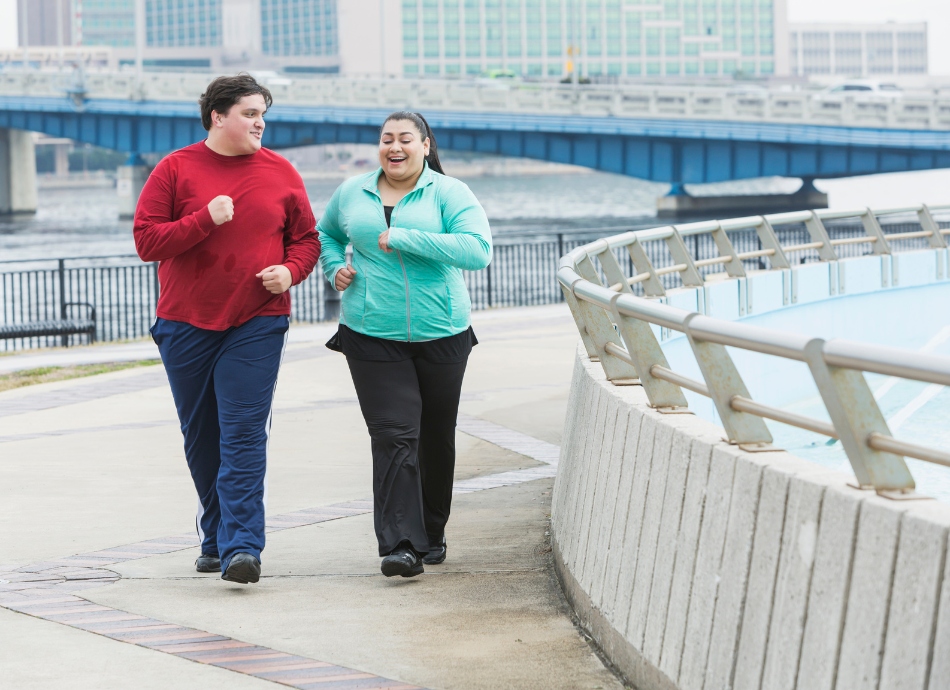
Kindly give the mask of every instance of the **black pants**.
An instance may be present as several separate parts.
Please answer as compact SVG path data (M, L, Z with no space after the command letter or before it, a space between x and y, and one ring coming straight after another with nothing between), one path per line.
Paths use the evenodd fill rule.
M381 556L387 555L406 541L420 554L425 554L442 537L450 513L455 460L455 431L462 383L467 360L457 363L432 363L420 357L399 361L367 361L346 357L372 443L374 500L374 524Z

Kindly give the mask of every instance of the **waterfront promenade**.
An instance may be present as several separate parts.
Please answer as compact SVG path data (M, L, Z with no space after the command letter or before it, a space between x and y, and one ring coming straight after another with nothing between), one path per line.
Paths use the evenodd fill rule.
M325 325L294 327L278 386L268 482L268 539L260 584L244 587L194 572L194 493L184 462L175 410L160 365L0 392L0 451L4 500L0 504L0 675L10 688L267 688L281 684L309 688L621 688L575 627L552 570L548 531L551 493L574 357L577 332L565 305L474 313L473 320L480 342L471 359L462 398L455 507L448 531L449 560L412 580L387 580L379 574L370 508L371 482L369 443L344 359L322 346L334 327ZM0 369L102 360L103 355L150 357L154 351L145 343L0 356Z

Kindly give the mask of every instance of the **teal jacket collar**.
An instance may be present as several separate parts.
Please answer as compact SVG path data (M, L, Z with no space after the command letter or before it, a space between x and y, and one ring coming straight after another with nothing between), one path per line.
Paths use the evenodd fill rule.
M378 182L378 178L384 173L381 166L373 173L369 173L366 180L363 185L363 189L379 197ZM424 161L423 170L412 191L418 190L433 183L432 177L433 173L429 167L427 161Z

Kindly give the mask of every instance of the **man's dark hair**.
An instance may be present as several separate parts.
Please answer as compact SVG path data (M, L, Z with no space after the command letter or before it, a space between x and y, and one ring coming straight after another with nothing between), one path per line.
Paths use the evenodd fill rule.
M242 98L249 95L259 94L263 97L267 110L271 107L273 100L270 91L247 73L241 73L234 76L221 76L212 81L201 96L199 100L202 124L205 130L210 131L212 124L211 115L212 111L225 114Z

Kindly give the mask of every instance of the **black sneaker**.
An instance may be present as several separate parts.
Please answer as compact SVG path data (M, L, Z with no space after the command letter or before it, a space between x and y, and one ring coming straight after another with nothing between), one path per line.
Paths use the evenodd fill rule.
M430 546L429 552L423 557L422 562L427 565L441 564L445 561L447 553L447 546L445 536L443 535L437 546Z
M422 560L411 549L400 548L383 558L381 565L381 572L387 577L401 576L404 577L413 577L424 572L424 568Z
M240 583L241 584L256 583L259 581L261 569L260 563L255 557L250 554L244 553L237 553L232 558L226 570L221 576L223 580Z
M206 554L201 554L195 563L197 572L202 573L209 573L220 572L220 561L219 557Z

